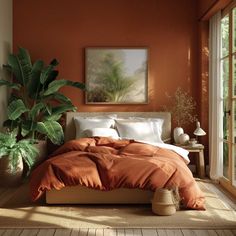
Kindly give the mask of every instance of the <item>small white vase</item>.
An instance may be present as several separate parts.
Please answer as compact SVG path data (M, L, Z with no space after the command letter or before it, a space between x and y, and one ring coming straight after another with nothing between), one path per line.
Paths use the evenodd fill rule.
M179 144L179 136L182 134L184 134L184 132L183 128L179 127L176 127L173 132L174 138L174 142L177 144Z
M188 143L188 142L190 138L188 134L184 133L185 134L182 134L178 137L179 143L183 145Z

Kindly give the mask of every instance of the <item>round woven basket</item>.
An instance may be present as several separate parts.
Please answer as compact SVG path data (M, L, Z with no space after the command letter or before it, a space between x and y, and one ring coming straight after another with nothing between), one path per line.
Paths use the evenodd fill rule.
M167 189L157 189L154 194L154 196L152 202L152 210L155 214L164 216L173 215L176 211L176 207L172 191Z

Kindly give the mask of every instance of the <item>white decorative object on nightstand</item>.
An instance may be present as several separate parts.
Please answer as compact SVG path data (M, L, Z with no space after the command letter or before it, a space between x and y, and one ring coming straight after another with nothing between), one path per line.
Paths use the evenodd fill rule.
M179 136L182 134L184 134L184 132L183 128L179 127L175 127L177 128L174 128L173 134L175 143L179 144L177 143L179 143Z
M181 134L179 137L179 142L182 146L183 145L187 144L190 138L188 134L184 133L185 134Z
M202 136L206 135L206 132L200 127L200 123L198 120L196 123L196 128L194 132L195 137L196 135L196 140L198 136Z

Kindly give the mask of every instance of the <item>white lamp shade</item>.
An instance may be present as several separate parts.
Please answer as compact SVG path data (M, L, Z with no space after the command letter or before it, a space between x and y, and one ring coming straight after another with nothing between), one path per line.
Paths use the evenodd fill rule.
M198 136L202 136L206 135L206 133L200 126L200 122L197 122L197 127L194 132L194 135Z

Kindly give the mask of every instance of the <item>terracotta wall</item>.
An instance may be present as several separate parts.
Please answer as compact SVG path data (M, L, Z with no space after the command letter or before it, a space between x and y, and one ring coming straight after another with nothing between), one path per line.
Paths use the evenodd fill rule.
M14 0L13 10L14 14L13 41L15 52L18 46L29 48L33 59L40 58L48 62L55 57L59 60L60 77L76 81L84 81L84 47L97 46L145 46L149 48L149 105L84 105L84 94L76 89L67 88L62 91L71 98L80 111L149 111L160 110L162 106L168 104L165 93L173 94L178 86L188 91L197 100L199 95L198 78L198 31L197 0L180 0L176 1L170 0L121 0L117 1L105 0L68 0L35 0ZM192 131L194 124L186 129Z

